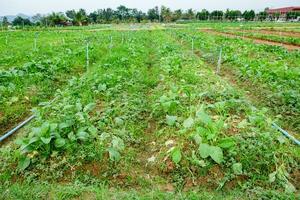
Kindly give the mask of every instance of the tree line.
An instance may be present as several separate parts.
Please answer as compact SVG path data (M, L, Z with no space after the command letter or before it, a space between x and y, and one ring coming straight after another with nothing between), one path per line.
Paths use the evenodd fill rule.
M221 10L215 10L211 12L205 9L198 12L192 9L184 10L180 9L172 11L170 8L164 6L151 8L146 12L133 8L128 8L122 5L115 10L110 8L103 9L99 9L88 14L84 9L74 10L69 10L64 13L62 12L56 12L46 15L37 14L30 19L26 19L19 16L14 19L11 24L15 26L29 26L33 25L42 26L58 26L75 25L79 26L91 24L96 24L119 23L130 22L139 23L144 21L149 22L163 22L167 23L171 22L175 22L179 20L226 20L230 21L243 20L247 21L260 20L262 21L267 19L268 17L272 20L278 18L280 16L268 16L266 10L258 13L253 10L247 10L243 12L236 10L231 10L227 9L225 12ZM5 16L2 21L2 26L6 26L10 24ZM295 17L295 13L288 13L287 18L293 18ZM299 12L297 12L296 17L299 16Z

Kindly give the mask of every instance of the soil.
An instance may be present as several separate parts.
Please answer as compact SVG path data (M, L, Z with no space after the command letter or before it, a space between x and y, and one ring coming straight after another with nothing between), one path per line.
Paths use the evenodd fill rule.
M200 31L208 32L206 33L211 33L217 35L224 36L232 38L240 38L248 40L251 40L258 44L264 44L268 45L281 46L285 48L290 51L295 50L300 50L300 45L294 45L285 43L281 43L269 40L261 39L253 37L247 36L241 37L243 36L239 36L233 33L225 33L212 30L208 29L203 29Z
M281 31L275 30L274 30L259 29L255 30L239 30L242 31L254 33L260 33L272 35L281 36L296 37L300 37L300 33L294 32Z

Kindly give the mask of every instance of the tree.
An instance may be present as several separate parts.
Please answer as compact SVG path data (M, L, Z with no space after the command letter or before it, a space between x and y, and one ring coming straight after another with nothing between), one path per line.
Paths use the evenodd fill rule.
M154 7L156 8L149 9L147 13L148 17L148 19L152 22L156 20L159 20L159 14L158 7Z
M185 18L190 20L195 19L195 14L193 10L194 9L188 9L186 13L185 14Z
M255 11L254 10L246 11L248 10L244 11L243 15L242 15L245 20L248 21L253 21L255 17Z
M66 11L66 16L72 20L74 21L75 20L76 12L74 9L72 10L70 10Z
M141 12L143 11L138 11L137 9L133 9L131 10L132 14L131 15L135 18L138 23L140 23L145 17L145 13Z
M177 9L179 10L175 10L173 13L172 17L172 21L176 21L182 18L182 15L183 13L181 9Z
M162 6L161 9L161 17L163 22L171 22L172 18L172 13L171 9L164 6Z
M94 23L98 22L97 21L98 15L97 11L95 11L91 13L88 15L88 21Z
M65 24L67 20L64 14L60 12L57 13L53 12L53 13L46 17L43 21L45 21L46 25L55 26L65 25Z
M197 19L200 20L208 20L209 18L209 11L205 9L201 10L203 11L197 13L196 16Z
M32 23L36 23L34 24L39 25L41 24L42 17L43 18L41 14L37 14L33 16L32 19Z
M88 18L85 10L84 9L80 9L79 11L75 13L74 21L75 23L76 24L80 26L84 25L83 24L88 22L87 20Z
M122 21L128 18L129 14L128 15L129 9L122 5L121 5L118 7L117 8L116 14L119 20Z
M225 19L232 20L230 21L237 20L237 18L241 16L241 14L242 16L241 11L237 10L231 10L227 9L225 15Z
M258 17L259 20L261 21L266 20L267 16L267 12L265 11L261 11L263 12L259 12Z
M296 19L300 16L300 12L291 11L293 12L288 12L286 16L286 18L287 20Z
M223 19L223 15L224 15L223 11L217 10L213 11L210 13L210 19L215 20L222 20Z
M9 24L8 20L6 16L4 16L2 20L2 26L7 27Z
M19 16L18 16L13 20L12 24L15 26L25 26L23 25L27 26L30 26L32 24L30 20L29 19L25 19Z

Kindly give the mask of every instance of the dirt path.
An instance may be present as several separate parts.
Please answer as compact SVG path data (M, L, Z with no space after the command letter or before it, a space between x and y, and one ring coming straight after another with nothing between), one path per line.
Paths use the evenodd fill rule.
M295 45L283 43L276 42L268 40L261 39L253 37L245 36L244 37L236 35L237 34L231 33L225 33L212 30L206 29L205 29L200 30L207 33L211 33L215 35L224 36L232 38L241 38L246 40L250 40L258 44L263 44L277 46L281 46L285 48L290 51L295 50L300 50L300 46L299 45Z
M242 31L254 33L260 33L272 35L281 36L296 37L300 37L300 31L299 33L295 32L284 31L276 30L259 29L255 30L239 30Z

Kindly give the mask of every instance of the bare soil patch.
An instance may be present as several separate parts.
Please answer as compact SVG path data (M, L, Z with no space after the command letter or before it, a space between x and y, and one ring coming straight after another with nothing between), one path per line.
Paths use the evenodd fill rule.
M277 46L281 46L285 48L290 51L295 50L300 50L300 45L294 45L285 43L281 43L269 40L256 38L257 37L244 36L244 37L236 35L237 34L231 33L225 33L212 30L208 29L202 29L203 32L211 33L217 35L224 36L232 38L241 38L247 40L251 40L256 43L259 44L263 44Z

